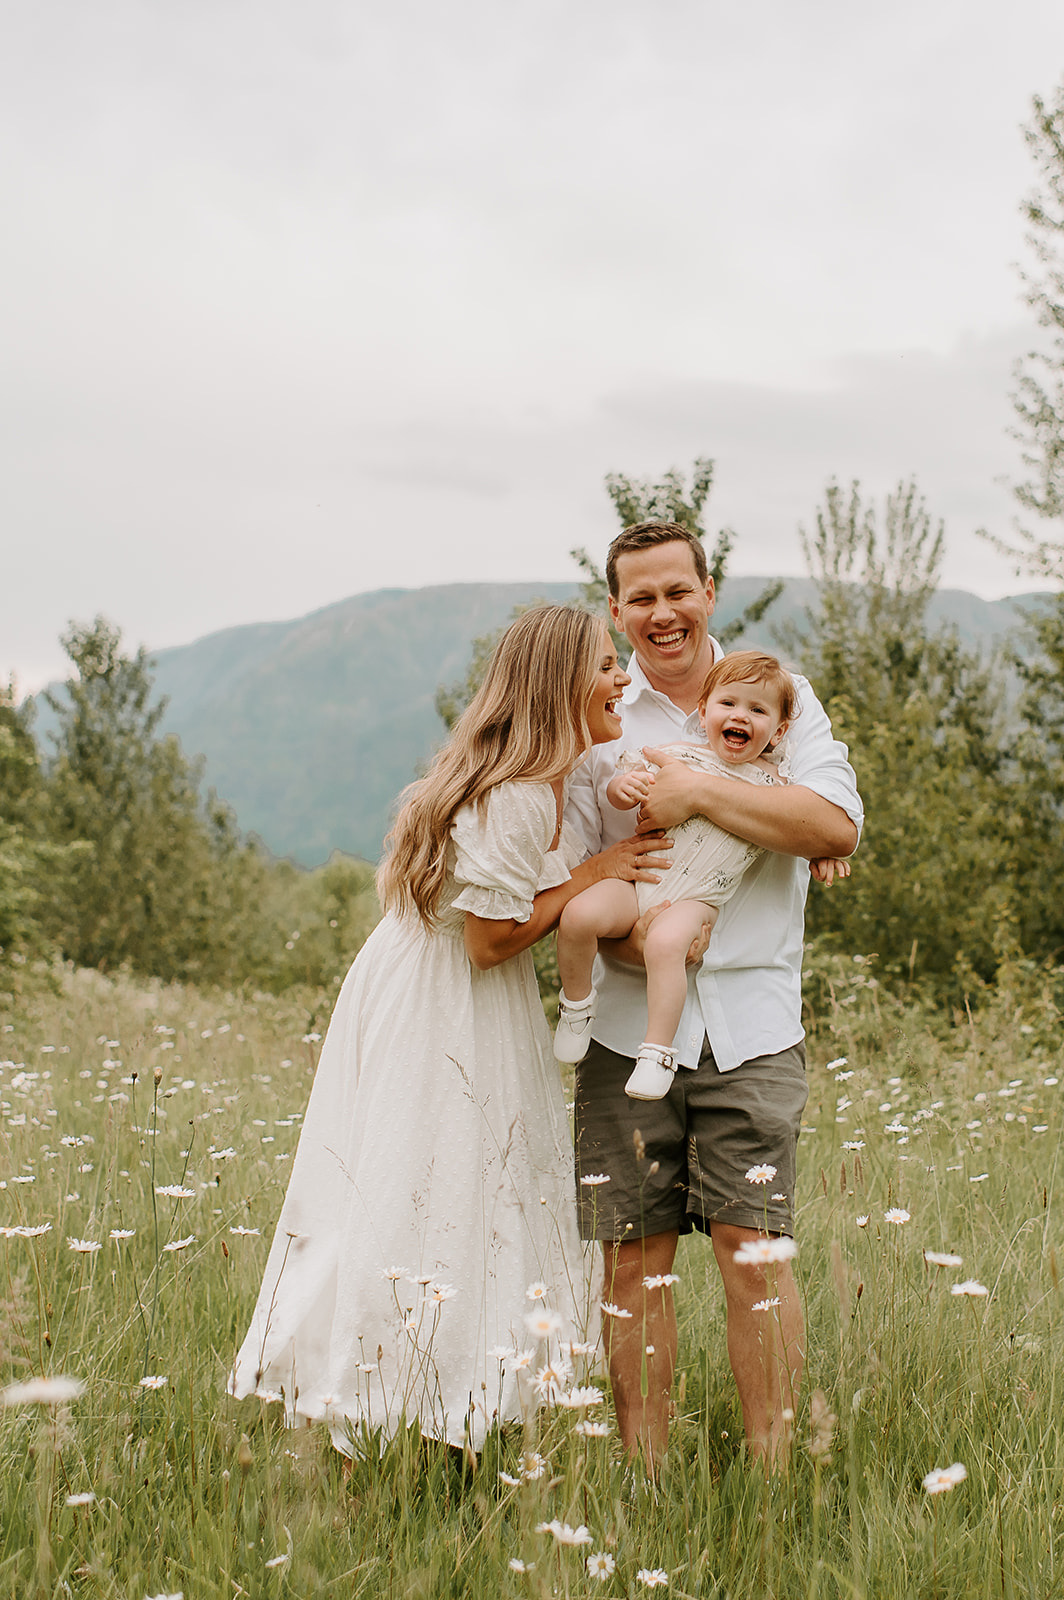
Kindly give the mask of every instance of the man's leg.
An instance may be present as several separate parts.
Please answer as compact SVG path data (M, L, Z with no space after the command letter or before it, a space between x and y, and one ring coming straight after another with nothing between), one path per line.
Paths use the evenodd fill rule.
M747 1445L752 1456L771 1466L785 1461L804 1362L805 1336L801 1304L789 1261L767 1266L739 1265L733 1258L741 1245L764 1234L755 1229L714 1222L710 1228L715 1255L722 1274L726 1298L728 1354L740 1397ZM757 1303L779 1296L779 1305L757 1312L753 1308Z
M677 1352L676 1320L671 1286L646 1287L643 1280L671 1273L679 1235L673 1231L615 1244L604 1243L606 1299L628 1316L603 1315L603 1332L619 1432L628 1454L642 1453L652 1474L667 1446L671 1392Z

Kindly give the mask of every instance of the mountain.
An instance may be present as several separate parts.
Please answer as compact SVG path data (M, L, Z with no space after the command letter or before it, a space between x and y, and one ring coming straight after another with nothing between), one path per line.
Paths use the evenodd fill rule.
M574 584L461 584L415 589L387 589L352 597L298 619L231 628L155 655L157 690L170 698L163 727L178 736L186 752L206 757L206 781L233 806L242 828L258 834L273 852L308 865L320 863L334 848L376 860L397 793L414 777L444 735L433 704L436 688L464 676L473 639L506 623L515 605L539 599L564 602L578 591ZM990 603L960 590L938 592L931 604L931 621L953 623L968 647L989 650L1017 625L1027 595ZM789 621L800 623L817 595L812 580L791 579L765 618L742 643L775 649L774 629ZM768 579L731 577L723 587L715 618L725 624L759 595ZM49 719L42 703L39 728L46 733Z

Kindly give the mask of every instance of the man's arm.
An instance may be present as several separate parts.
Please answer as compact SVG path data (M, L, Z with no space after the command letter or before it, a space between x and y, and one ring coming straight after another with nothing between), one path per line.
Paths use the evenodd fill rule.
M640 828L669 828L695 814L703 815L726 831L764 849L808 859L819 857L847 858L857 847L858 829L844 809L801 784L758 786L699 772L647 746L646 756L660 766L649 795L640 808Z

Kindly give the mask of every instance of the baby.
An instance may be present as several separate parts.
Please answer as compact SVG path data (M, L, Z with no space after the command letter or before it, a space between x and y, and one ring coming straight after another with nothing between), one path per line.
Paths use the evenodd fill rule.
M554 1051L558 1060L576 1063L587 1053L597 997L591 976L600 938L625 938L648 907L669 901L648 926L644 948L648 1012L647 1035L625 1088L631 1099L661 1099L671 1088L677 1063L672 1048L687 997L686 956L706 925L713 928L722 905L733 895L744 873L763 850L728 833L698 813L667 832L674 841L669 870L658 884L611 879L598 883L571 899L562 911L558 931L558 963L562 986ZM786 782L778 767L778 747L798 709L794 680L775 657L748 650L727 655L710 670L699 698L699 716L706 743L662 746L666 754L710 774L761 785ZM612 806L625 810L637 808L649 792L654 773L641 759L625 751L605 792ZM814 862L814 875L829 882L833 874L849 876L848 862Z

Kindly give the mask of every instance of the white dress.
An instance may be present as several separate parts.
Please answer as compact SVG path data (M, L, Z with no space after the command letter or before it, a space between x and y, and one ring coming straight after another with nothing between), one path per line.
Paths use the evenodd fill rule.
M363 1423L388 1435L417 1418L425 1435L478 1448L493 1422L519 1417L532 1401L535 1370L560 1342L598 1337L576 1220L572 1144L562 1092L529 950L484 973L473 968L464 950L464 913L527 922L535 892L565 882L584 847L568 827L552 852L557 804L548 784L506 783L491 790L484 809L462 808L452 827L447 880L436 929L429 932L417 917L385 916L363 948L343 984L322 1050L287 1193L249 1330L228 1381L234 1396L283 1394L288 1415L328 1421L337 1447L350 1454L353 1434ZM543 1308L557 1313L558 1329L548 1343L537 1343L524 1318ZM535 1284L546 1285L538 1302L526 1293Z
M729 833L699 813L668 829L665 834L675 842L668 856L670 867L658 883L637 882L635 886L640 914L661 901L699 900L719 908L731 898L748 867L764 853L762 849ZM782 771L773 772L749 762L730 766L706 746L679 743L660 746L664 753L700 771L762 786L787 782ZM618 772L644 766L655 773L659 769L639 752L623 751L617 762Z

